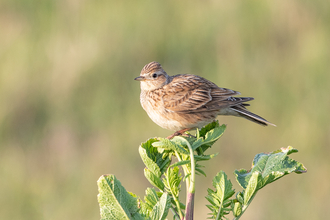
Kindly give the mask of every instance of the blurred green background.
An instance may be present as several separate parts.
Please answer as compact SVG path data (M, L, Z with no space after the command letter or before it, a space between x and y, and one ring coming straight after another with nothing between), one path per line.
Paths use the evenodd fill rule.
M232 117L219 117L220 122L228 125L225 134L210 151L220 153L216 158L205 164L207 177L197 176L195 219L206 219L208 211L205 197L207 188L212 186L212 178L222 168L234 182L233 170L241 168L249 169L254 155L261 152L268 152L290 145L301 151L291 156L309 168L307 174L300 175L292 174L267 187L260 191L242 219L325 219L329 216L330 178L329 146L330 142L330 24L329 1L322 0L308 1L288 0L270 1L162 1L22 0L1 0L0 6L0 219L57 219L99 219L96 181L102 174L113 173L128 190L143 198L144 190L150 186L143 174L144 166L138 154L138 146L148 138L155 136L168 136L172 132L160 128L150 120L139 103L140 84L133 80L140 72L144 65L152 61L159 61L169 75L185 73L200 75L214 82L220 86L240 91L242 95L254 97L250 110L275 123L278 127L263 127L243 119ZM235 182L235 189L240 189Z

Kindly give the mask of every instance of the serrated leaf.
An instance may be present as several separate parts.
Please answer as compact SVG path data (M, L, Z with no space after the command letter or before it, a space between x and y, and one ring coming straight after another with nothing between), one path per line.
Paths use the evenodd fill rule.
M185 160L183 161L179 161L169 166L169 168L180 166L188 164L192 163L191 162L190 160Z
M164 184L160 178L160 177L157 176L147 168L144 169L144 174L145 176L152 185L158 188L163 191L164 189Z
M227 175L222 171L221 171L214 177L213 181L213 185L216 189L217 192L220 197L221 201L223 201L231 197L235 192L232 188L232 184L230 180L227 179Z
M210 147L221 137L224 132L226 128L226 125L219 126L217 121L217 126L216 126L212 129L208 131L207 132L206 134L199 137L192 145L192 149L195 150L200 147L201 147L201 151L204 153L206 149ZM202 130L199 134L203 133ZM204 132L207 130L203 130Z
M274 153L272 154L283 152L287 152L287 155L291 155L290 154L298 152L299 151L291 146L286 147L288 148L282 148L271 153Z
M179 194L181 186L180 185L182 178L181 174L179 173L179 169L176 165L176 167L168 169L165 175L164 181L166 189L166 191L170 193L172 196L177 198Z
M144 218L152 220L165 219L168 213L169 207L170 209L171 200L167 193L163 193L157 192L152 188L147 188L145 197L144 198L145 202L141 202L141 207L140 211L139 211Z
M200 137L204 137L206 134L206 133L215 128L220 126L218 120L214 121L201 128L198 132L198 136Z
M187 148L186 143L182 138L181 136L176 136L172 138L171 141L180 146L184 146L182 147ZM196 139L196 138L192 136L188 137L184 137L185 140L189 142L190 146Z
M128 219L141 220L145 219L139 214L138 200L134 194L129 194L126 190L116 178L114 175L102 175L97 182L99 192L98 196L98 200L100 208L101 220L124 219Z
M153 208L159 200L159 198L161 195L159 197L155 189L151 188L147 188L145 197L144 198L144 202L141 202L141 208L139 211L140 214L145 217L145 218L150 217L151 213L153 209Z
M159 200L153 208L152 212L151 213L150 218L153 220L165 220L168 214L169 209L171 206L171 200L167 193L163 193Z
M226 214L228 214L230 209L226 208L231 205L232 201L230 198L235 192L232 188L232 184L230 180L227 179L227 175L222 171L221 171L214 177L213 181L213 185L216 190L214 192L212 189L208 189L208 196L205 198L212 204L207 206L212 212L213 213L209 213L212 217L214 219L223 219Z
M248 171L244 169L238 170L235 171L236 178L238 182L242 187L242 188L246 189L247 186L251 177L254 172L261 172L259 177L257 190L274 181L284 176L293 172L297 173L301 173L308 172L304 165L288 157L289 154L299 151L291 147L286 148L282 148L278 150L271 153L261 153L256 155L253 161L252 166L252 170Z
M189 155L189 151L188 151L177 142L172 141L165 138L159 138L159 141L152 144L153 146L158 148L162 148L166 150L169 150L176 151L181 154L184 154ZM178 139L174 139L176 140L178 140ZM175 138L174 136L173 140L174 138Z
M165 173L165 177L163 180L165 187L166 192L168 192L172 199L172 202L176 211L176 213L179 213L181 217L182 210L181 212L181 204L179 200L179 194L181 187L181 183L182 177L180 172L179 171L179 167L176 166L172 168L168 168L167 172Z
M219 154L217 153L209 155L194 155L195 161L204 161L209 160L213 158Z
M253 197L256 192L258 184L258 178L260 173L258 172L254 172L251 177L247 186L247 187L244 192L244 205L248 205L248 204Z
M160 153L157 148L152 146L152 144L158 141L156 138L152 138L145 142L146 143L141 143L140 147L139 148L139 152L142 159L142 160L148 169L158 177L162 177L160 176L165 172L167 167L170 165L171 161L170 157L169 157L167 152ZM167 156L164 156L165 153Z

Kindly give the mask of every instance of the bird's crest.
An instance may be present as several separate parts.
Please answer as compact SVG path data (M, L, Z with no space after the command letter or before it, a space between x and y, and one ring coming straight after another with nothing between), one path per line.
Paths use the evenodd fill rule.
M163 71L161 64L157 62L153 61L154 62L151 62L145 65L141 71L141 75L143 75L151 72L155 72L160 70Z

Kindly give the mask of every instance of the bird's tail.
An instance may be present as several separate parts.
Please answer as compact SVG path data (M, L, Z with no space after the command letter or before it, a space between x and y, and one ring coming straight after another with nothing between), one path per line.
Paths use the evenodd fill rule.
M261 125L265 126L269 125L276 126L276 125L269 122L265 119L247 110L245 107L240 105L235 105L237 106L231 106L230 108L239 114L239 116L240 116L256 123Z

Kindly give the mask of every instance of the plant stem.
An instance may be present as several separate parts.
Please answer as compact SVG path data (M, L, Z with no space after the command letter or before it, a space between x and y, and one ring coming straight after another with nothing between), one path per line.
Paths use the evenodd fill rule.
M217 216L216 216L215 220L220 220L221 218L221 212L222 204L220 204L220 205Z
M191 167L191 172L190 181L189 192L191 193L195 193L195 168L194 153L189 143L190 142L187 142L189 150L190 150Z
M175 198L174 200L175 200L176 205L178 209L178 215L177 213L178 217L181 217L178 219L183 219L183 215L181 210L179 201Z
M178 138L182 139L185 143L186 141L187 147L188 147L190 152L191 170L189 181L189 187L187 183L187 189L186 208L186 212L185 219L188 220L193 220L194 203L195 185L195 168L194 153L190 144L187 140L179 136Z
M185 220L193 220L194 204L194 197L195 193L188 192L187 194L186 209L186 213Z
M174 216L174 218L180 220L181 219L178 214L175 210L175 208L171 207L170 209L172 212Z
M187 166L185 165L183 166L182 167L182 168L184 172L184 176L187 176L189 172L188 173ZM182 161L182 160L178 152L176 150L175 152L176 156L178 160L178 161ZM186 184L186 188L188 191L189 187L189 182L190 180L188 176L186 182L185 180Z

